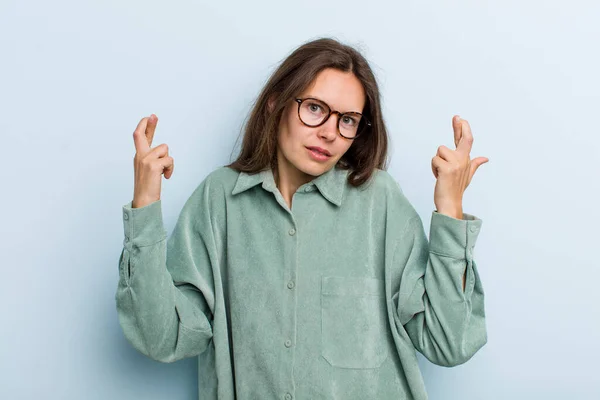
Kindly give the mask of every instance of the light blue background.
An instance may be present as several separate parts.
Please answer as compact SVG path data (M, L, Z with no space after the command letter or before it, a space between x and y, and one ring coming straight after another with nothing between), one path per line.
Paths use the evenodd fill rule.
M390 170L422 217L428 233L435 181L430 163L440 144L453 148L451 118L455 112L470 122L475 140L471 157L485 156L491 160L480 167L464 196L464 211L484 219L475 255L484 285L489 341L468 363L448 370L419 358L431 399L599 399L598 372L600 349L598 242L600 238L599 173L600 3L591 1L427 1L198 2L188 1L0 1L0 128L3 172L0 201L2 206L0 304L0 399L197 399L196 359L169 364L157 363L136 352L125 339L118 323L114 299L123 233L121 208L133 196L133 130L141 118L155 112L160 119L153 145L167 143L176 162L172 179L163 181L163 213L169 234L186 199L209 171L228 162L250 105L277 64L303 41L328 35L358 46L371 62L381 85L385 115L392 141Z

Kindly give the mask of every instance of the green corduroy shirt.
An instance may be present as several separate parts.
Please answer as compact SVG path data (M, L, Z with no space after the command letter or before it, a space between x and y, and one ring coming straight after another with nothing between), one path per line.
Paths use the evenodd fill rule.
M119 262L119 280L116 296L117 313L124 335L136 349L155 360L167 363L198 355L199 400L208 399L345 399L428 399L415 351L419 351L434 364L450 367L467 362L487 341L483 289L472 253L483 221L465 212L462 220L432 211L428 240L420 217L390 173L377 169L371 180L357 188L347 182L348 171L333 168L297 189L290 209L275 184L271 169L255 174L240 173L226 166L211 172L193 192L184 205L171 235L167 235L162 219L161 200L133 210L130 203L123 206L124 240ZM466 269L466 287L463 292L463 274Z

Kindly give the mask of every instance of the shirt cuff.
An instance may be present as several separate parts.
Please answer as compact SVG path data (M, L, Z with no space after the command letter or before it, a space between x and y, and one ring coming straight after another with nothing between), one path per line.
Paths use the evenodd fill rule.
M132 200L123 206L123 216L124 238L123 246L127 247L136 246L138 247L151 245L164 239L168 236L164 228L162 214L161 201L160 199L143 207L136 208L132 208Z
M431 219L429 249L433 252L441 255L459 259L465 259L471 261L473 258L473 250L482 225L482 220L473 215L463 212L463 219L457 219L433 210Z

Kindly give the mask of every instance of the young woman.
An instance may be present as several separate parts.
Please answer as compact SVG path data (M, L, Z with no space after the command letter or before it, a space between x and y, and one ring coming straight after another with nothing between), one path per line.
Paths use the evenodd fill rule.
M118 316L125 335L135 348L157 361L168 362L199 356L199 399L428 399L418 364L416 350L435 364L451 367L468 361L487 341L483 290L472 252L483 221L462 211L462 196L478 166L489 160L485 158L469 159L473 138L468 123L457 116L453 119L455 151L441 145L431 163L436 182L429 241L420 217L393 178L386 172L387 134L380 107L380 94L372 70L359 51L332 39L319 39L300 46L278 67L261 92L248 120L239 157L231 164L211 172L188 197L169 239L163 225L160 195L162 175L170 179L174 165L166 144L150 148L158 119L153 115L142 119L135 130L135 185L133 201L123 207L125 241L119 262L120 279L116 295Z

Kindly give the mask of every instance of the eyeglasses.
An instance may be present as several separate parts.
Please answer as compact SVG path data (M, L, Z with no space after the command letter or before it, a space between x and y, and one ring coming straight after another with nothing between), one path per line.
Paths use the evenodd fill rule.
M356 112L351 112L341 113L338 111L332 111L330 107L323 101L313 98L303 98L305 99L296 98L295 100L298 104L298 115L301 122L305 125L311 127L317 127L323 125L329 118L333 114L337 114L338 118L337 125L339 134L346 139L354 139L365 132L371 125L367 118L360 113Z

